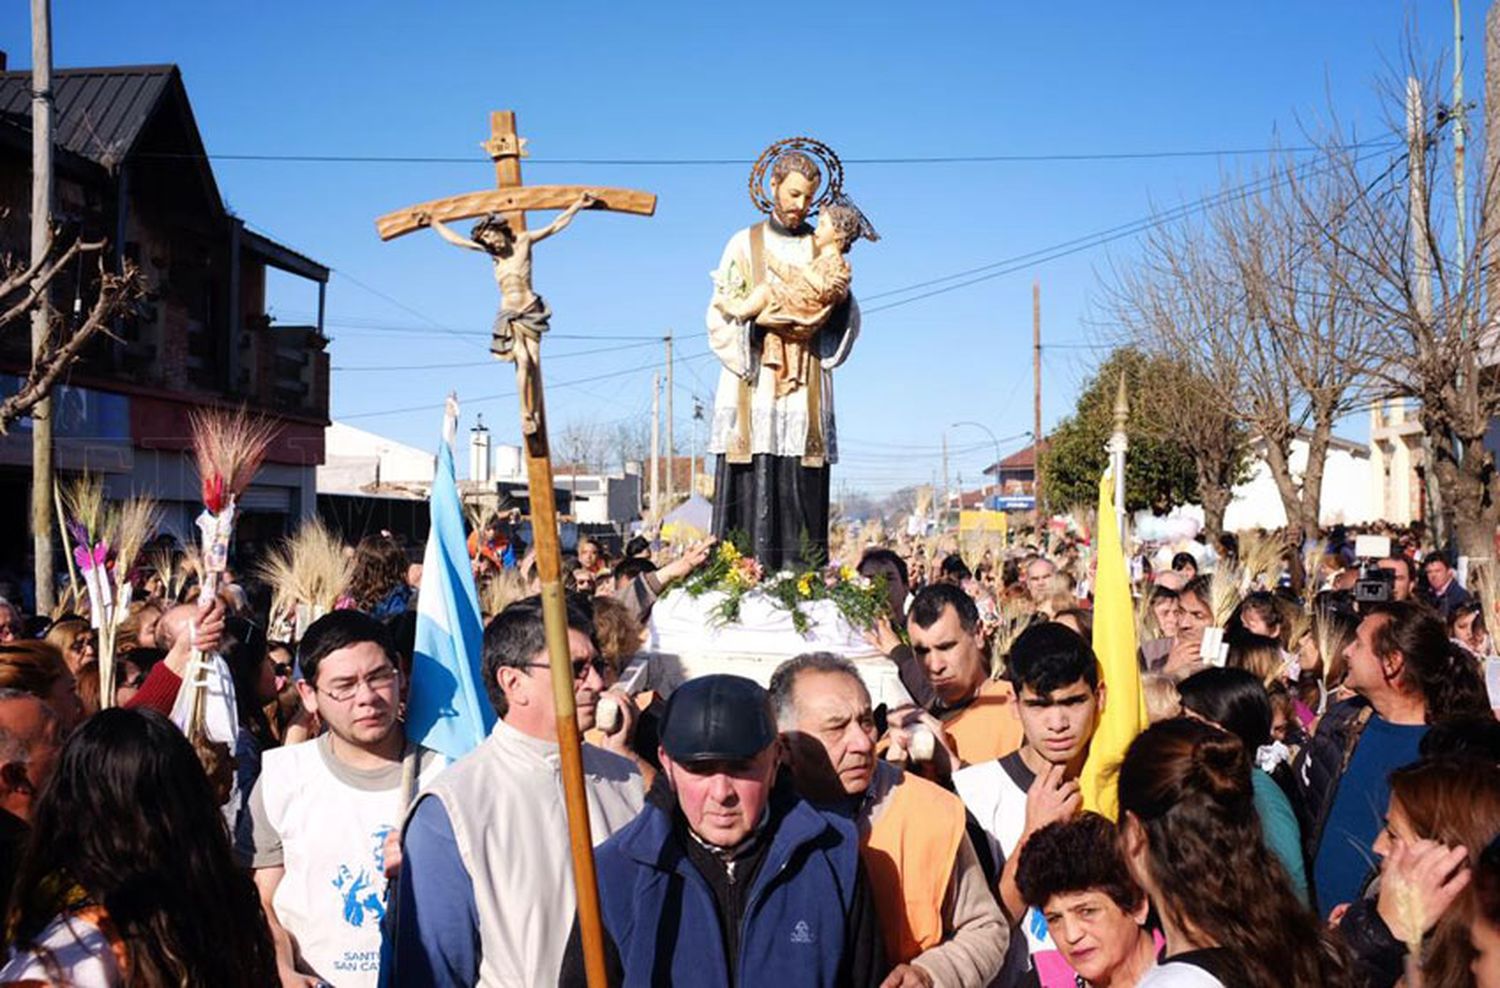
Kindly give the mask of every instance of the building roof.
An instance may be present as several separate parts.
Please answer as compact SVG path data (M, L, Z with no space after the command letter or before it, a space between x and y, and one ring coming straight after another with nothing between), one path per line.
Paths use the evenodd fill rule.
M1001 471L1034 471L1036 465L1035 444L1025 447L999 461L986 467L982 472L986 474L994 474ZM1047 444L1044 440L1041 447L1045 450Z
M53 73L55 143L65 149L113 170L134 148L151 115L172 82L182 85L176 65L140 65L101 68L57 69ZM31 71L0 73L0 115L15 118L29 128L31 111Z

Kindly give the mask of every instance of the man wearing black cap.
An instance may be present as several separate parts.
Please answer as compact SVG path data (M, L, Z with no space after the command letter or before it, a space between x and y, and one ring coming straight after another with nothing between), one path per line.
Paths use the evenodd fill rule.
M673 693L664 712L659 753L663 769L640 815L596 850L610 983L664 983L701 985L850 986L880 985L887 964L852 822L802 801L787 780L776 780L780 746L765 690L746 678L713 674L686 682ZM563 964L561 985L585 985L581 942L576 921Z

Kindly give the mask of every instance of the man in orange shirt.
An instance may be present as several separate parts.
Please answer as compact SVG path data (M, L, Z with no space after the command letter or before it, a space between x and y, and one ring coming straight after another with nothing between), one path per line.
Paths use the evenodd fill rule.
M996 759L1019 749L1023 737L1012 685L1002 679L993 679L977 605L962 589L942 582L919 591L907 616L912 652L924 668L935 695L929 709L912 708L891 713L891 746L910 752L916 731L925 726L935 740L932 770L941 779L964 766Z
M875 725L868 692L851 661L825 652L803 654L780 665L770 681L769 694L795 784L803 797L820 806L846 808L859 829L861 858L873 892L887 960L893 968L884 984L893 988L931 988L934 984L982 988L997 975L1007 951L1008 928L965 830L965 808L956 795L875 756Z

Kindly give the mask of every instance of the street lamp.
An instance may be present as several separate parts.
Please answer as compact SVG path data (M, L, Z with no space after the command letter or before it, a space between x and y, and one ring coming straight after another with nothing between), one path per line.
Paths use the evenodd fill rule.
M955 428L961 426L971 426L981 429L988 435L994 446L995 456L996 479L998 480L998 471L1001 458L999 441L991 429L980 422L969 420L952 423L949 428ZM986 497L988 497L988 481L986 485Z

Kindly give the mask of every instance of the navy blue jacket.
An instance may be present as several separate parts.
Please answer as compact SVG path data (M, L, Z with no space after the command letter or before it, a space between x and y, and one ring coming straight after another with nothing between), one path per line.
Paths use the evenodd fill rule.
M771 986L778 988L845 985L851 981L879 983L883 971L871 969L871 957L850 957L851 953L873 955L873 965L883 965L873 906L859 861L859 838L851 820L798 799L783 813L772 817L773 834L746 900L737 956L731 964L725 957L724 939L713 889L683 849L671 808L649 799L641 815L595 850L612 985ZM568 983L571 965L565 959L562 983ZM576 926L570 954L578 948Z

